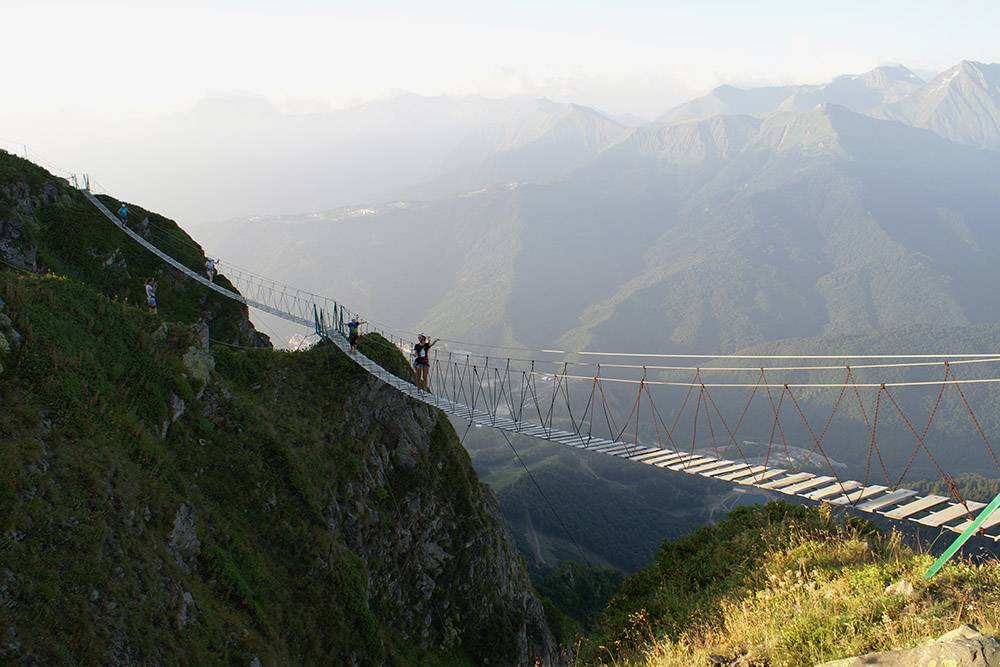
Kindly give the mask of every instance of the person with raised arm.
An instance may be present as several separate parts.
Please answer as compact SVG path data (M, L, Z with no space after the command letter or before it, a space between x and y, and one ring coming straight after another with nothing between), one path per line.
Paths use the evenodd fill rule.
M355 316L347 323L348 333L348 337L351 352L355 352L356 350L358 340L360 336L359 332L360 326L367 322L360 320Z
M416 384L418 388L430 392L428 379L430 364L430 359L429 354L430 350L440 339L428 342L428 337L421 333L418 337L418 342L413 346L414 366L416 373Z

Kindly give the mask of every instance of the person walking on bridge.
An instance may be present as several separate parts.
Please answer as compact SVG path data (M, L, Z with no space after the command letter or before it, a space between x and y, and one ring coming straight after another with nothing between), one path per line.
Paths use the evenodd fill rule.
M118 211L118 216L122 224L127 227L129 210L124 201Z
M359 330L361 325L366 323L365 321L361 321L355 316L347 323L348 331L348 337L351 353L356 351L357 342L359 338Z
M218 273L217 266L218 258L206 258L205 267L207 277L209 282L213 282Z
M152 278L148 278L145 283L145 289L147 302L150 312L157 314L157 308L156 289L157 285L156 280Z
M429 354L430 350L440 339L429 342L427 337L421 333L418 337L418 342L413 346L414 362L414 366L416 374L416 384L418 388L430 392L428 378L430 365Z

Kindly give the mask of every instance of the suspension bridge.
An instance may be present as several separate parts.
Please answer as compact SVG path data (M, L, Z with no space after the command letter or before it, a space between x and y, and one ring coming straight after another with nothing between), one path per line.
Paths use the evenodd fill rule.
M224 262L219 268L238 292L209 280L200 268L186 266L136 231L123 224L100 199L84 187L86 198L125 234L178 271L216 293L314 331L335 344L374 377L415 399L477 426L538 439L635 463L813 501L820 501L912 524L1000 541L1000 498L989 504L964 498L941 462L958 458L947 442L934 442L932 424L948 400L955 404L1000 474L1000 463L984 427L972 409L968 391L1000 382L989 370L1000 363L1000 354L842 355L722 355L614 353L494 346L443 339L448 349L434 355L430 372L431 391L424 391L347 347L345 325L356 313L332 299L280 283ZM903 483L916 465L944 480L950 495L920 494ZM852 442L850 465L836 460L830 444L837 416L852 424L850 435L837 443ZM911 440L904 451L889 455L879 435L890 421ZM378 325L372 328L406 352L415 334ZM919 403L902 395L924 390L930 415L919 423L911 416ZM752 425L767 438L740 436ZM852 479L846 471L864 471Z

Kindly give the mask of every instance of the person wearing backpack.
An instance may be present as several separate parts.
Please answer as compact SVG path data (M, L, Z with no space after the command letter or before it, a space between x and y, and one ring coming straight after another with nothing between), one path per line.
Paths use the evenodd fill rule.
M429 351L440 339L429 342L427 337L421 333L418 337L418 342L413 346L414 364L416 375L416 384L418 388L430 392L428 379L430 364Z

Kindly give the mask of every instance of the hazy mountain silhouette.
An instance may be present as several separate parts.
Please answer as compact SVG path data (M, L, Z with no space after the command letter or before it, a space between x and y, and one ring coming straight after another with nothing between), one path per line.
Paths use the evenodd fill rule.
M911 94L877 111L879 116L898 120L919 127L924 127L952 140L984 148L1000 149L1000 64L988 64L964 61L942 73Z
M718 87L707 95L675 107L660 117L661 122L698 119L718 115L765 115L778 111L804 111L823 103L840 104L860 113L869 113L885 104L895 102L917 90L925 82L904 66L881 66L863 74L840 76L823 85L778 86L742 89L727 85Z

